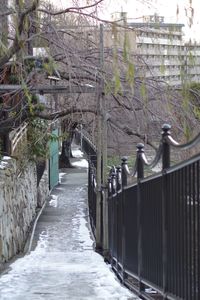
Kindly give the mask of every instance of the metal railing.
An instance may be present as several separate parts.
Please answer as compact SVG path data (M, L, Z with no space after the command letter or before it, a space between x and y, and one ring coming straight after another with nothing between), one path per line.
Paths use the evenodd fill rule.
M8 154L15 157L22 157L18 160L17 161L17 165L19 176L21 175L21 161L24 157L24 153L23 150L25 145L28 145L27 136L28 127L28 123L24 122L17 128L13 130L9 133L9 152ZM46 162L45 160L41 160L36 162L37 182L37 186L39 186L40 181L44 173L46 166Z
M108 181L109 221L109 246L112 266L124 283L144 299L178 299L192 299L196 300L200 298L200 221L199 217L200 209L200 184L199 180L200 164L200 154L190 159L170 168L170 146L186 149L190 149L200 141L200 134L187 144L180 145L170 136L170 125L164 125L160 144L155 159L149 164L144 153L144 147L141 143L137 145L137 158L132 172L128 170L127 160L123 157L121 168L114 169ZM162 157L162 171L144 179L144 166L154 166ZM131 186L127 186L127 177L131 174L137 174L137 183Z
M166 124L162 128L162 137L155 158L152 162L148 162L144 152L144 144L137 144L137 155L134 169L130 171L127 164L127 159L123 157L121 166L111 169L107 184L108 202L108 217L109 248L110 262L113 269L124 284L134 291L144 299L174 299L195 300L200 299L200 154L193 157L174 166L170 167L170 148L189 149L198 143L200 139L200 134L190 142L180 146L170 135L170 126ZM96 196L95 166L91 162L88 175L88 188L89 208L93 226L96 226L95 220ZM144 166L153 167L157 164L162 159L162 170L158 173L144 179ZM137 175L137 182L131 186L127 185L128 177ZM85 150L90 149L91 145L86 145Z
M96 177L97 157L96 148L91 138L88 133L81 128L81 130L80 130L76 128L75 131L75 139L81 146L81 150L85 153L87 154L89 164L88 171L88 203L90 220L91 226L94 236L95 236L96 230L96 215L97 195L97 186Z
M91 163L89 163L88 174L88 202L90 221L91 226L94 236L96 236L96 215L97 197L97 187L96 176L95 172L96 172L94 167L92 167Z
M92 166L96 168L97 164L97 154L96 147L92 141L92 139L88 133L84 130L82 129L80 130L76 128L75 131L75 138L77 142L81 145L81 150L87 154L89 162Z

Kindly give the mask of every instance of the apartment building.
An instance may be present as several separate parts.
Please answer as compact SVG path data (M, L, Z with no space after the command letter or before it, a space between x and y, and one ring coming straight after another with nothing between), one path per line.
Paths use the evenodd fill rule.
M187 75L187 80L193 82L200 82L200 45L196 44L185 44L184 47L184 57L186 62L185 63L185 72Z
M123 13L114 13L113 18L119 25L125 25L127 28L129 43L131 45L130 49L134 54L136 58L136 64L137 76L164 81L171 85L179 85L184 81L193 81L197 82L200 81L200 45L185 44L183 38L183 24L164 23L164 17L156 15L146 16L143 18L143 22L131 22L131 20L126 18L126 13L122 12ZM122 44L123 39L118 37L118 45ZM120 37L125 30L124 28L119 29Z
M182 25L159 23L145 23L141 24L137 23L131 23L132 27L136 28L136 52L141 58L141 62L143 62L143 66L138 66L138 71L139 75L143 75L148 78L154 78L165 81L168 83L179 84L181 80L182 69L184 68L184 59L182 51L183 47L182 34Z

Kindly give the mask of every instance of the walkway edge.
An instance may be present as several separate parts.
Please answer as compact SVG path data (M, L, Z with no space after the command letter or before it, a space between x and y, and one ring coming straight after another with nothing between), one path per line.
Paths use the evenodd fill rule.
M46 199L43 205L38 213L36 219L35 217L34 223L32 229L31 236L29 240L28 242L27 240L28 245L24 247L29 249L26 251L25 249L24 253L25 251L25 255L27 255L31 252L32 244L35 232L35 231L37 224L38 221L47 203L47 201Z

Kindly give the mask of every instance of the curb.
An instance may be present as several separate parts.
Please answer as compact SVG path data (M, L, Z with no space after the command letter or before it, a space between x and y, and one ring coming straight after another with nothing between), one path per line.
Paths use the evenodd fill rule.
M32 246L33 239L35 232L35 228L36 230L37 223L46 205L48 200L46 199L38 213L34 221L33 226L31 232L30 238L28 238L24 248L24 252L23 250L24 255L26 255L30 254Z

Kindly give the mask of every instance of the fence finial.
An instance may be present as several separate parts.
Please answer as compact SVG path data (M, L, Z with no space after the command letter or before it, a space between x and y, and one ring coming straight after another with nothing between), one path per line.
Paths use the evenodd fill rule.
M115 194L116 192L116 173L114 170L111 175L111 179L112 189L112 193Z
M171 135L170 131L171 127L172 126L168 124L164 124L162 127L162 141L163 147L162 164L162 168L163 170L170 167L170 145L167 143L166 138L167 136Z
M122 181L122 187L127 186L127 174L126 170L127 166L127 159L128 161L127 157L122 157L121 169Z
M167 124L163 124L162 129L164 134L165 133L166 135L170 135L170 133L171 125L170 125L166 123Z
M112 195L112 181L111 177L108 177L108 197Z
M121 166L117 166L117 168L115 169L117 169L116 173L117 185L117 191L121 190L122 181L121 174Z
M144 153L144 144L140 143L138 143L136 147L137 147L137 178L140 179L144 178L144 162L142 158L142 154Z

